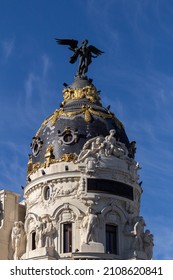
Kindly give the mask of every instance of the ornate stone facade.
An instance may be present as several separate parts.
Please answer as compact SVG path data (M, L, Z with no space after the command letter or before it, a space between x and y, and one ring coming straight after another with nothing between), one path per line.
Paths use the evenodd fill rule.
M140 215L140 204L142 191L138 171L141 165L135 160L136 146L136 141L129 142L122 123L109 110L102 107L99 93L89 79L77 77L70 87L63 90L64 99L59 110L55 111L50 117L45 120L33 138L30 146L32 154L29 155L27 181L24 190L24 199L25 207L18 203L18 195L2 191L0 193L0 259L69 259L151 259L153 251L153 236L145 226L144 220Z

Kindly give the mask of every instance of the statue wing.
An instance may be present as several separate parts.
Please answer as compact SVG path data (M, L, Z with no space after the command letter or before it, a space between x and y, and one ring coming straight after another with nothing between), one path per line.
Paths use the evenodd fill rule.
M87 47L90 49L89 50L93 53L98 56L99 55L103 54L104 52L95 47L96 46L91 45Z
M77 46L78 44L78 40L70 39L61 39L55 38L55 39L57 43L58 44L63 45L67 45L71 47L69 49L73 51L79 46Z

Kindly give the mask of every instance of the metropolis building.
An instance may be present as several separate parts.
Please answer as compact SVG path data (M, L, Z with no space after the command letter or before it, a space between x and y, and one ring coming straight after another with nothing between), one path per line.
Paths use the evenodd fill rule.
M65 85L62 91L63 96L61 105L40 126L32 140L27 170L28 174L26 186L24 188L24 201L19 204L19 194L5 190L0 190L0 259L30 260L34 259L51 260L61 259L84 260L88 259L117 260L147 260L152 258L153 248L153 236L146 227L144 218L140 216L140 203L142 191L138 173L140 168L139 164L135 159L136 141L129 141L122 123L109 108L103 108L100 95L93 81L86 76L91 57L95 57L103 53L96 48L88 45L88 40L82 41L82 46L78 48L76 40L56 40L61 45L69 45L74 53L70 60L72 64L79 58L79 67L73 82L69 85Z

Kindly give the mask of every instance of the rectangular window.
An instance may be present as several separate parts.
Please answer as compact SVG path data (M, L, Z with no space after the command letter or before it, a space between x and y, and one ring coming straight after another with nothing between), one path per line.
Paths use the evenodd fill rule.
M114 254L118 254L118 233L117 226L113 225L106 225L106 253Z
M103 179L98 179L88 178L87 181L87 188L88 192L98 192L110 194L119 196L124 197L128 199L133 200L133 187L129 185L125 184L121 182L111 180Z
M32 247L31 245L31 250L35 250L36 248L36 239L35 241L36 237L36 233L34 230L31 234L31 241Z
M64 224L63 227L63 253L68 253L72 252L72 224L70 223L68 224Z

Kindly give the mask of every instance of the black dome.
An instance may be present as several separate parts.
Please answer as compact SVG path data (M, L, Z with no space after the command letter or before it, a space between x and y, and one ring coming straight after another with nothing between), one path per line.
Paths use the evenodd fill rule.
M45 155L48 147L52 147L52 157L57 161L62 161L64 154L73 155L78 155L82 149L83 145L90 139L97 136L107 136L112 128L116 130L116 139L125 144L128 149L129 145L129 141L122 124L108 109L104 108L100 102L100 98L99 93L91 81L86 78L81 78L77 77L71 85L63 90L64 100L61 105L60 109L56 110L51 116L44 121L33 140L31 145L32 151L32 162L33 164L45 162Z

